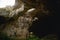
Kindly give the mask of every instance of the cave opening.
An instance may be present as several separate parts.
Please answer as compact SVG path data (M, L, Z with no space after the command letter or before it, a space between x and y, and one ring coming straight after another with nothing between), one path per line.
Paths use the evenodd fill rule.
M29 31L34 33L35 35L40 37L41 38L49 34L53 34L59 37L58 34L59 36L59 28L60 24L59 21L60 23L59 18L60 17L58 11L57 13L58 9L56 5L57 5L57 0L56 1L52 0L54 1L50 0L47 1L47 2L47 6L46 4L47 9L49 9L50 13L49 11L49 15L41 16L39 12L37 15L37 16L39 20L34 22L33 21L32 27L30 27ZM50 15L51 14L53 15Z

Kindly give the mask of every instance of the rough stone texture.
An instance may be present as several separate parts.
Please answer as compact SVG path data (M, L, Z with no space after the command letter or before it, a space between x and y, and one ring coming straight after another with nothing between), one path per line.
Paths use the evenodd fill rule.
M37 8L32 11L28 12L28 10L33 9L33 6L32 8L30 4L30 8L29 5L26 5L24 6L24 4L23 2L20 6L18 5L13 7L14 9L10 8L12 9L11 11L9 7L6 9L9 9L9 13L10 12L8 16L9 18L10 19L6 22L7 23L2 26L4 26L3 33L6 33L8 37L13 37L22 38L26 38L28 36L29 32L28 30L32 23L32 22L36 20L38 18L33 17L36 15L36 12L44 11L43 6L40 11L40 8ZM20 15L21 13L21 9L22 10L22 14L24 15ZM24 7L25 7L25 11L24 8ZM19 2L19 1L18 0L18 2ZM18 7L17 8L17 6L18 6ZM14 7L15 7L16 8L14 8ZM4 15L4 17L5 17L5 16ZM34 18L36 19L33 19Z
M15 14L17 12L17 14L19 13L17 11L14 11L12 14L13 14L12 18L10 18L6 24L4 24L4 28L2 32L5 33L7 36L13 38L16 37L16 38L26 39L28 36L29 35L29 31L28 30L32 23L32 22L36 20L36 18L35 19L33 19L33 16L30 14L34 12L33 10L31 11L31 9L27 10L27 12L24 15L21 15L21 16L17 17L18 15ZM16 18L17 17L17 19ZM33 9L33 8L32 8ZM35 9L34 10L35 10ZM16 17L15 17L16 16Z
M9 35L7 36L16 37L20 37L25 38L27 35L29 24L28 22L30 21L28 20L29 21L25 20L25 17L19 17L18 20L17 20L6 25L6 27L3 31L7 34Z

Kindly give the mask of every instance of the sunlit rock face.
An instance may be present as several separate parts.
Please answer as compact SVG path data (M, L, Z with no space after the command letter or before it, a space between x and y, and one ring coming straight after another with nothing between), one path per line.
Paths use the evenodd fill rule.
M34 19L33 20L33 16L30 14L34 14L34 12L36 9L35 8L31 8L25 11L27 12L24 12L24 3L22 2L19 1L21 0L16 1L18 0L14 1L16 2L14 6L7 6L4 8L0 8L0 16L9 17L11 19L7 20L6 24L2 25L4 26L4 28L2 32L5 33L8 37L15 38L13 37L25 39L27 36L28 38L29 31L28 30L31 25L33 21L37 19L36 18ZM19 14L23 14L24 15L21 15ZM16 18L17 16L17 20ZM19 2L20 2L20 3L19 4ZM22 12L24 13L21 13ZM19 15L19 18L18 16ZM14 20L13 21L13 19L14 19ZM11 20L12 20L12 21L11 22Z
M7 6L7 7L3 8L3 10L1 9L2 11L0 11L0 15L5 17L6 15L9 15L7 17L9 17L10 19L8 20L8 22L2 26L6 27L3 29L3 31L2 31L3 33L7 34L8 37L26 38L28 35L29 34L28 28L30 27L33 21L35 21L36 19L39 19L37 17L33 17L34 15L36 15L35 11L38 11L38 10L36 10L37 9L32 7L30 8L30 7L28 7L27 5L28 9L25 11L24 7L26 6L24 4L23 2L20 2L21 0L19 0L18 1L16 0L15 2L17 3L15 3L16 5L12 7L11 6ZM22 12L23 15L20 15L21 13ZM16 19L16 17L19 17ZM4 12L3 10L5 10ZM34 20L33 18L35 18ZM8 11L8 13L7 12ZM1 12L3 12L1 13ZM6 13L5 12L6 12ZM5 13L5 14L4 14ZM18 15L19 15L19 16ZM13 20L14 19L14 20Z
M6 18L6 17L9 17L9 20L7 20L8 22L2 25L2 27L4 27L3 31L1 32L6 33L6 34L8 37L19 37L19 38L23 38L24 37L25 38L25 37L24 37L27 34L25 33L28 30L23 27L23 29L21 27L25 24L23 21L25 21L25 18L23 16L21 17L19 16L19 18L16 20L14 18L15 18L15 16L17 17L19 13L22 12L24 10L24 5L23 2L20 2L20 1L16 2L17 0L15 1L16 3L15 3L15 5L13 6L7 3L8 1L6 0L6 4L2 5L5 2L5 0L2 0L0 1L2 3L0 4L0 16L2 16ZM10 20L12 18L13 21ZM19 4L21 4L19 5ZM21 21L22 20L22 22ZM4 1L4 2L3 2ZM2 2L3 2L3 3ZM9 2L10 3L10 2ZM23 17L23 18L22 17ZM8 19L8 18L7 19ZM14 19L14 20L13 19ZM10 20L10 21L9 20ZM1 27L1 26L0 26ZM5 27L4 26L5 26ZM20 36L21 35L21 36ZM24 35L24 36L23 35Z
M18 19L11 22L7 23L3 31L5 33L10 37L15 37L20 38L24 38L28 37L29 31L28 30L32 23L35 19L33 19L33 16L32 18L31 13L33 13L35 9L34 8L27 10L27 12L23 15L18 17Z

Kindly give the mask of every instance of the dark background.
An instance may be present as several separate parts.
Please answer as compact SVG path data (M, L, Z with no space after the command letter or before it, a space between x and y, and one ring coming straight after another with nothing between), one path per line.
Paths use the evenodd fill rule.
M36 16L40 19L37 21L33 22L33 24L31 28L29 29L30 31L31 33L31 31L35 33L34 34L40 37L43 37L47 35L48 34L56 34L59 38L60 32L60 8L59 4L60 6L60 1L58 0L47 0L46 4L48 4L46 6L48 10L49 8L49 11L54 11L48 14L53 14L51 15L46 15L42 17L38 14L38 16ZM43 1L44 1L45 0L43 0Z

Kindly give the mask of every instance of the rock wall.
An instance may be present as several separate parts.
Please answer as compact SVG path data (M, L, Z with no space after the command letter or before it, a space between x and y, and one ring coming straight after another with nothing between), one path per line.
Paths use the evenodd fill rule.
M13 38L13 37L22 38L24 39L28 37L29 34L29 31L28 30L34 20L34 21L39 18L36 17L35 16L38 12L42 14L41 12L43 12L45 14L49 12L44 10L44 7L43 4L37 7L36 7L36 5L33 5L33 6L29 4L29 5L23 2L22 3L18 3L18 5L16 5L14 7L10 7L15 9L9 10L10 13L8 13L9 14L8 17L10 18L7 20L7 22L3 25L4 28L2 30L3 33L7 34L8 37L12 37ZM17 2L19 2L20 0L18 0L18 1L16 0ZM9 7L7 9L10 9ZM35 6L34 8L33 6ZM40 6L42 6L40 7ZM21 5L20 5L21 4ZM20 6L19 5L20 5ZM21 11L22 10L22 11ZM22 15L21 15L22 14Z

